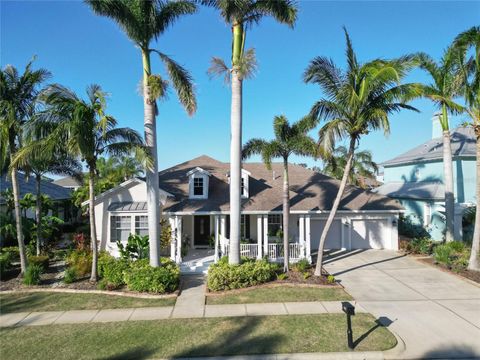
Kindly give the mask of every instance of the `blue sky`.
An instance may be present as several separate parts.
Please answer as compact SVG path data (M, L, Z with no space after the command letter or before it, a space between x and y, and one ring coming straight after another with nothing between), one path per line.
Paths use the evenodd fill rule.
M254 79L244 83L244 142L253 137L272 138L272 117L284 113L292 122L306 114L314 102L322 96L318 87L302 83L302 73L310 60L317 55L329 56L343 68L345 43L342 26L347 26L360 62L379 57L390 58L412 52L423 51L438 59L445 48L457 34L478 23L480 18L480 2L470 1L382 1L301 1L298 22L293 30L268 18L247 32L247 46L256 48L259 71ZM128 126L143 132L143 103L138 91L142 68L140 52L111 20L94 15L86 5L79 1L0 1L0 62L2 67L9 63L22 68L33 56L37 55L36 66L48 68L53 74L51 81L60 83L83 95L87 84L97 83L110 93L109 112L117 118L121 126ZM211 80L206 73L212 56L219 56L228 61L231 48L231 31L213 9L201 8L197 14L184 17L165 33L154 46L169 55L189 69L195 80L198 98L198 112L190 119L180 105L172 91L166 101L160 102L158 122L158 150L161 169L205 153L224 162L229 159L229 138L230 92L220 79ZM424 99L413 103L422 113L404 112L391 116L391 135L386 139L382 133L372 133L362 139L361 148L371 150L377 163L389 159L431 137L431 117L434 111L433 105ZM408 81L427 81L427 77L418 70L408 77ZM165 73L159 59L154 59L152 65L154 73ZM294 158L295 162L315 163L310 159ZM452 121L454 125L466 119L460 116Z

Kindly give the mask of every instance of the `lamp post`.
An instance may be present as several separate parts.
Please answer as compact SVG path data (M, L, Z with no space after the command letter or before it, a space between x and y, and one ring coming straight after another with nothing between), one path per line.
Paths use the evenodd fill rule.
M342 302L342 308L343 312L347 315L347 336L348 348L352 351L354 347L353 340L353 335L351 323L351 316L355 315L355 308L351 303L347 302Z

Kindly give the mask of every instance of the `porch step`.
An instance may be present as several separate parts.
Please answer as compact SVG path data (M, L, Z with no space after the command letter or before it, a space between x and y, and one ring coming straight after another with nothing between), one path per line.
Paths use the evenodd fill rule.
M198 264L192 264L184 263L180 264L180 270L182 274L206 274L208 273L208 269L211 264L213 264L213 261L209 262L206 262Z

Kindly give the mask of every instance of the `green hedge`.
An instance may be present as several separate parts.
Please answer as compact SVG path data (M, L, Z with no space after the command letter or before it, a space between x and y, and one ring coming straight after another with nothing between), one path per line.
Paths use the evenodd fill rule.
M12 256L10 252L6 252L1 254L0 255L0 277L2 277L4 276L6 271L7 271L11 268L12 262Z
M91 273L92 261L92 254L90 251L82 250L74 250L67 256L66 261L68 267L73 267L76 269L76 273L78 277L85 277Z
M122 259L118 259L105 252L99 253L98 268L99 277L102 278L101 282L100 287L105 289L112 290L120 287L125 285L125 272L129 270L130 263L128 260Z
M144 259L131 262L128 270L124 272L124 280L129 290L143 292L149 292L162 294L168 292L172 292L176 290L178 286L180 277L180 271L178 266L172 261L169 259L163 258L161 259L162 265L159 267L151 267L148 259Z
M32 265L37 265L41 267L44 273L47 270L49 266L49 257L45 255L40 255L38 256L29 256L28 259L28 263Z
M276 264L270 263L266 260L242 259L242 263L239 265L232 265L228 264L228 258L224 257L217 263L211 265L208 272L207 285L210 290L215 291L243 288L256 285L270 281L275 279L277 270L278 272L280 267Z

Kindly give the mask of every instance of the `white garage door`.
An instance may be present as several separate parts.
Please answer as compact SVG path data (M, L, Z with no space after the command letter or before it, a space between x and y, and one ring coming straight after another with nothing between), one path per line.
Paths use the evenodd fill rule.
M374 220L352 220L351 245L352 249L378 249L389 248L390 244L387 241L387 219L376 219Z
M341 220L338 219L333 221L328 234L325 245L325 249L342 249L341 232ZM319 243L326 221L326 220L311 219L311 247L312 251L317 251L319 247Z

